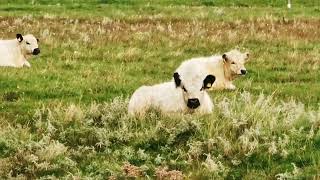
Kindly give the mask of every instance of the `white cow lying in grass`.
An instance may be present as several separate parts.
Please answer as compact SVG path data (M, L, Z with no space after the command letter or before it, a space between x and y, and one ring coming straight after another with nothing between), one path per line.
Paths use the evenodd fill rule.
M236 88L232 81L237 77L241 75L245 75L247 73L246 69L244 65L246 63L250 53L242 53L237 50L232 50L222 55L216 55L208 57L203 57L195 58L188 60L184 62L178 67L176 71L178 72L182 70L187 71L190 73L198 73L199 69L202 69L202 71L215 76L216 80L211 89L209 90L216 89L228 89L232 90L236 89ZM197 71L194 71L195 68Z
M24 66L31 67L30 63L26 60L31 56L33 55L37 55L41 52L38 46L38 40L34 36L30 34L23 36L20 34L16 34L16 39L8 40L0 40L0 66L22 67Z
M207 114L212 112L213 106L211 99L206 91L214 82L216 78L212 75L206 75L200 74L189 76L180 76L177 72L173 74L174 79L172 81L159 84L151 86L143 86L137 89L132 96L129 103L128 112L130 115L139 117L144 116L147 110L151 108L157 109L166 114L171 113L190 113L197 112L203 114Z

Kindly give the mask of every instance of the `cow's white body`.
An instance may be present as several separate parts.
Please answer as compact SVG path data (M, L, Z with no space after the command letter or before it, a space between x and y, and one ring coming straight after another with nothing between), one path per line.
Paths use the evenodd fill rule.
M180 113L195 112L205 114L211 113L213 108L213 104L209 96L206 91L200 102L202 104L196 109L192 109L188 108L184 99L183 92L181 88L177 88L174 82L172 81L150 86L142 86L135 91L130 100L129 105L128 111L130 115L137 116L144 116L147 110L151 108L157 109L166 114L175 113Z
M188 74L196 73L200 72L215 75L216 79L210 90L228 89L232 90L236 88L232 81L237 77L241 75L241 70L246 70L244 64L249 55L248 53L242 53L236 50L231 51L226 53L225 54L228 60L224 59L222 55L215 55L207 57L202 57L194 58L184 61L176 70L176 72L188 72ZM230 64L233 62L235 64Z
M180 67L175 71L179 72L181 68L182 69L189 69L191 70L190 74L193 70L196 74L199 70L194 71L194 69L201 69L201 71L205 71L215 76L216 80L212 86L211 89L234 89L235 87L232 83L233 77L232 79L231 74L227 73L225 68L224 66L224 62L222 56L218 55L214 55L216 56L204 57L194 58L186 61L182 63Z
M23 54L21 52L20 45L19 47L19 42L15 39L13 40L0 40L0 66L1 66L22 67L27 61Z
M32 54L34 49L38 49L37 39L32 35L25 35L27 36L23 36L23 41L22 39L20 43L18 39L6 40L0 40L0 66L18 67L22 67L25 66L29 67L31 66L27 59L32 56ZM25 43L28 42L28 44Z

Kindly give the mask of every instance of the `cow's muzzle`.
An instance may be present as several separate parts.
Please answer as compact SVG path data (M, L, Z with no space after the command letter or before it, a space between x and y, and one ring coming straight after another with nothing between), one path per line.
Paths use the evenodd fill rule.
M192 99L188 99L187 106L192 109L195 109L200 106L200 103L198 99L196 98Z
M248 72L246 70L241 70L241 75L244 75Z
M40 49L39 48L35 48L32 53L34 55L38 55L40 53Z

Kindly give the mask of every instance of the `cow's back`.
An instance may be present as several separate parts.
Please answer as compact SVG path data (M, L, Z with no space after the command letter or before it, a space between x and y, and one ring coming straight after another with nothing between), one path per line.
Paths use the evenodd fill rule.
M0 40L0 66L15 66L17 60L21 53L18 47L18 44L16 40Z

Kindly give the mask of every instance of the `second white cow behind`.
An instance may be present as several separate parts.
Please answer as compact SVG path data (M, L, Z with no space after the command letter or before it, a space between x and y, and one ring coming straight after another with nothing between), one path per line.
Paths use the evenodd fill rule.
M183 62L177 69L176 72L180 72L181 71L189 73L187 74L192 74L199 73L199 70L205 73L211 74L215 76L216 80L211 89L209 90L224 89L228 89L233 90L237 87L233 84L233 80L239 76L244 75L248 72L247 71L244 65L247 61L249 56L249 52L242 53L238 50L232 50L222 55L214 55L214 56L194 58ZM180 74L183 75L185 74Z
M0 66L21 67L25 66L30 67L32 67L31 66L27 59L33 55L37 55L41 52L38 46L38 40L34 36L30 34L23 36L20 34L16 34L16 39L6 40L0 40Z
M196 112L202 114L207 114L212 112L213 108L213 104L210 97L206 91L215 81L215 77L212 75L208 75L200 74L189 76L181 76L176 72L173 76L173 80L169 82L164 83L151 86L143 86L137 89L132 96L129 102L128 113L133 116L143 117L147 111L151 108L157 109L158 110L165 114L178 113L191 113Z

